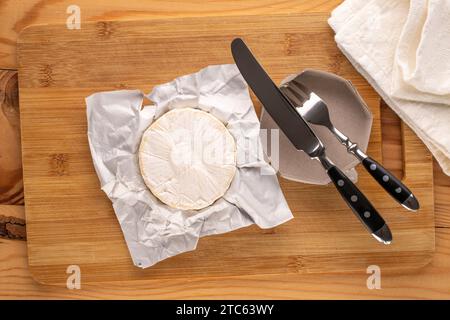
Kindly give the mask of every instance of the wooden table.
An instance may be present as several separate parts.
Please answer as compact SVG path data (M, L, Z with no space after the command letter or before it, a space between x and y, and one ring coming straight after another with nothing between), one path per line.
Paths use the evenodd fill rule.
M381 290L369 290L366 285L368 275L364 272L357 274L338 274L271 276L257 276L237 278L166 280L136 287L127 287L120 283L108 283L82 286L81 290L73 290L43 286L34 282L27 268L27 250L25 241L0 239L0 297L4 299L37 298L132 298L136 299L207 298L306 299L335 299L408 298L450 298L450 180L435 163L434 168L434 188L436 219L436 252L432 263L417 273L381 275ZM117 0L112 5L109 1L99 0L95 2L80 0L76 2L81 9L82 20L134 19L189 16L286 13L291 12L330 12L341 0L308 1L304 0L274 1L262 0L240 1L191 1L189 5L182 0L168 2L161 1ZM68 16L66 9L72 3L66 0L58 1L45 0L15 1L0 2L0 70L16 70L15 51L15 43L18 33L28 25L39 23L64 23ZM398 118L386 107L383 111L383 160L385 165L397 173L401 173L401 163L399 157L401 146L396 134L399 126ZM20 157L20 152L13 139L8 139L9 143L0 145L0 167L6 163L10 169ZM0 216L25 218L23 207L18 205L0 205ZM3 203L12 203L21 204L21 198L15 193L14 197L3 198ZM10 181L0 180L0 191L2 185L15 185L14 180L21 181L16 177ZM14 127L11 135L17 138L18 132ZM0 117L0 121L15 121L5 117ZM2 105L0 115L5 110ZM9 153L5 159L6 149Z

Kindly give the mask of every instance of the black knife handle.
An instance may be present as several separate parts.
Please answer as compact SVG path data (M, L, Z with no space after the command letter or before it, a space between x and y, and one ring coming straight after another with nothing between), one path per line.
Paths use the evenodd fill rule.
M398 179L380 164L370 157L368 156L361 162L365 168L372 176L392 197L406 208L410 210L415 211L419 209L419 203L417 199L409 189Z
M333 182L336 188L342 197L355 214L372 234L379 240L377 236L379 236L381 230L389 230L384 220L370 202L364 195L342 171L333 165L327 169L327 173ZM388 234L383 233L384 238L382 238L384 243L390 243L392 236L389 231Z

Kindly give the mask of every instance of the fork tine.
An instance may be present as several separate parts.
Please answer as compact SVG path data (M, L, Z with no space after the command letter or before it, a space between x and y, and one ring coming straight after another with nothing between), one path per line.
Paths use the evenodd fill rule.
M301 107L304 101L304 100L303 96L299 95L288 86L282 86L280 89L286 96L296 107Z

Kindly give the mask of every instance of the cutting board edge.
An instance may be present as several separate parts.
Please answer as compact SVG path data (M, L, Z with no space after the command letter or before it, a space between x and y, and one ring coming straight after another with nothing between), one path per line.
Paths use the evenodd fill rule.
M347 275L351 273L367 274L364 270L372 264L365 264L361 263L361 267L342 271L336 271L336 270L328 272L314 271L304 271L298 272L288 271L283 273L277 272L261 272L253 274L229 275L200 275L193 276L194 279L199 280L209 280L234 279L236 280L243 279L247 280L285 275L293 276L296 275L302 276L309 275L318 275L322 274L331 275ZM412 266L406 262L402 262L394 267L393 266L383 267L381 268L383 275L387 276L400 274L404 275L416 273L429 265L433 259L435 251L423 251L422 254L416 256L423 258L419 264ZM177 277L167 276L160 277L153 279L148 277L144 277L139 279L126 279L91 281L93 280L82 280L82 284L92 285L105 284L115 284L119 282L122 284L131 286L137 282L142 283L154 284L163 281L183 281L187 278L184 276ZM38 268L31 265L29 265L29 269L31 276L36 283L47 286L61 287L67 285L67 282L52 281L50 280L44 279L36 272Z

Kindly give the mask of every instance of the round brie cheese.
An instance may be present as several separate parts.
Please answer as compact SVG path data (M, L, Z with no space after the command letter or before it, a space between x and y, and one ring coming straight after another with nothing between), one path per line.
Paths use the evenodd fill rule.
M186 210L197 210L211 205L214 201L223 196L229 187L236 171L236 145L234 139L222 122L207 112L190 108L181 108L167 112L150 125L143 135L139 151L139 165L144 181L152 193L160 200L171 207Z

